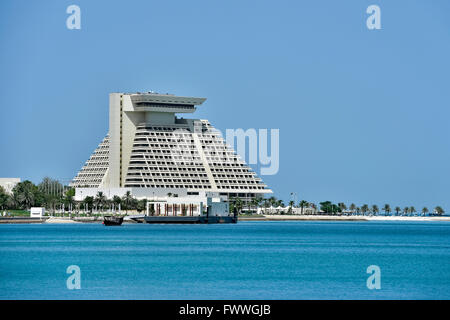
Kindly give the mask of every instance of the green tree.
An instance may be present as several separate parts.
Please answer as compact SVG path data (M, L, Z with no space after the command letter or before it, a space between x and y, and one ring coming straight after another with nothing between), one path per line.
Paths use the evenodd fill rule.
M354 214L356 210L356 205L353 203L351 203L350 207L349 205L349 210L350 210L352 214Z
M228 199L229 207L229 209L230 213L234 212L235 204L235 198L230 196Z
M283 200L279 199L281 200L277 200L275 204L276 207L285 207Z
M400 210L401 212L401 208L398 206L396 206L395 209L396 214L398 217Z
M301 213L303 216L303 209L309 205L307 201L306 200L302 200L299 202L299 206L301 209Z
M19 208L24 209L28 209L35 204L35 197L38 192L37 188L31 181L27 180L24 181L19 183L14 187L12 191L14 195L14 199L16 200L19 207Z
M64 186L58 181L54 179L48 178L50 177L45 177L42 181L37 187L39 191L39 195L37 201L41 203L41 205L48 209L51 209L54 213L57 205L63 202L65 202L63 198L63 194Z
M19 208L19 203L18 194L16 193L11 193L8 198L7 203L7 208L11 209L15 209Z
M100 206L100 210L101 212L103 208L107 203L107 199L103 192L99 191L94 199L94 203L97 205L97 211Z
M403 210L403 215L407 215L409 211L409 207L404 207Z
M92 213L93 206L94 202L94 198L91 196L86 196L83 201L83 203L87 205L87 209Z
M429 211L427 207L423 207L421 211L423 216L425 216Z
M345 203L341 203L343 202L339 203L338 202L339 209L340 207L340 212L344 212L342 211L347 210L347 205L346 207Z
M414 215L415 212L416 214L416 210L414 206L411 206L409 209L409 213L413 215Z
M273 207L276 207L277 201L276 197L272 196L269 198L270 205Z
M234 207L235 205L237 212L238 210L238 214L241 214L242 213L243 203L242 199L239 197L235 197L234 200Z
M119 196L115 195L114 194L112 201L112 202L116 208L119 208L119 204L120 206L122 202L122 200Z
M5 190L1 185L0 188L0 209L2 209L2 210L6 208L8 204L9 199L9 195L8 195Z
M64 200L64 204L68 206L70 210L70 206L71 208L75 203L74 197L75 195L75 188L69 188L65 193Z
M443 215L445 212L442 207L438 206L436 206L434 210L434 212L438 215Z
M370 210L368 205L366 204L365 204L361 207L361 211L363 214L364 215Z
M264 213L265 214L266 214L267 210L270 205L270 203L269 199L263 199Z
M256 197L252 199L250 204L252 208L253 207L254 207L256 212L257 212L259 206L262 200L261 198Z
M379 209L377 205L372 205L372 212L375 216L376 215L379 213Z
M389 215L391 211L391 208L389 204L385 204L382 210L385 212L385 216Z
M291 215L292 212L292 209L295 203L292 199L290 202L289 200L289 207L288 211Z
M134 199L130 191L127 191L125 195L122 198L122 203L124 204L126 212L126 214L128 213L128 209L131 208Z
M140 199L142 200L138 200L137 203L136 209L138 212L142 212L142 211L146 210L146 206L147 200L145 199Z
M328 214L336 214L337 212L341 212L341 210L339 206L329 201L323 201L325 202L320 202L320 210Z

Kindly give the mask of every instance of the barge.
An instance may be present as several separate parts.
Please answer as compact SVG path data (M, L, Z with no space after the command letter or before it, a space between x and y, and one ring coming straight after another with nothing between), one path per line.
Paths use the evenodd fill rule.
M209 216L211 217L205 216L145 216L144 219L145 223L168 224L206 224L227 223L237 223L237 216Z
M157 201L148 201L147 206L146 215L142 218L142 222L148 223L165 224L207 224L230 223L237 223L238 219L236 208L230 215L228 203L223 200L218 194L211 193L207 193L203 196L175 197L167 197L166 199Z

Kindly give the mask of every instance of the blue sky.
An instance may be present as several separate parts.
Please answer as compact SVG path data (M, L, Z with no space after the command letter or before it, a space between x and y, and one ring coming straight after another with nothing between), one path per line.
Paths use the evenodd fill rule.
M44 176L66 179L72 178L108 131L108 93L118 91L132 92L149 90L209 98L197 113L222 131L228 128L278 128L280 132L280 169L277 175L262 177L279 198L289 201L289 192L297 192L298 198L316 202L327 200L359 204L415 205L416 209L440 205L450 212L450 80L450 1L357 1L102 1L46 1L2 0L0 4L0 176L26 178L38 183ZM373 3L381 7L381 30L368 30L366 8ZM81 30L68 30L66 9L71 3L81 7Z

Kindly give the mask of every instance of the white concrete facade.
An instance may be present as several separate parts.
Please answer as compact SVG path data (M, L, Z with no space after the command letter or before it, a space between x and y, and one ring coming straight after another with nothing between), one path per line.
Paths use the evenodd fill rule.
M21 179L19 178L0 178L0 186L3 187L6 193L10 194L12 193L12 189L19 183L21 182Z
M147 208L146 213L147 215L168 216L200 216L206 214L209 207L209 216L229 216L229 204L216 193L205 192L198 196L168 197L161 200L147 202Z
M42 218L45 214L45 208L41 207L31 207L30 210L30 217L35 218Z

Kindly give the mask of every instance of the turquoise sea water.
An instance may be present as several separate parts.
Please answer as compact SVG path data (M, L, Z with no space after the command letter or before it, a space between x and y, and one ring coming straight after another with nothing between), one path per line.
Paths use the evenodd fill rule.
M128 224L118 227L106 227L100 224L56 225L52 224L0 225L0 299L450 299L450 222L299 222L240 222L235 225L156 225ZM71 265L79 265L81 272L81 290L68 290L66 268ZM369 290L365 284L369 275L365 271L370 264L381 268L381 290Z

